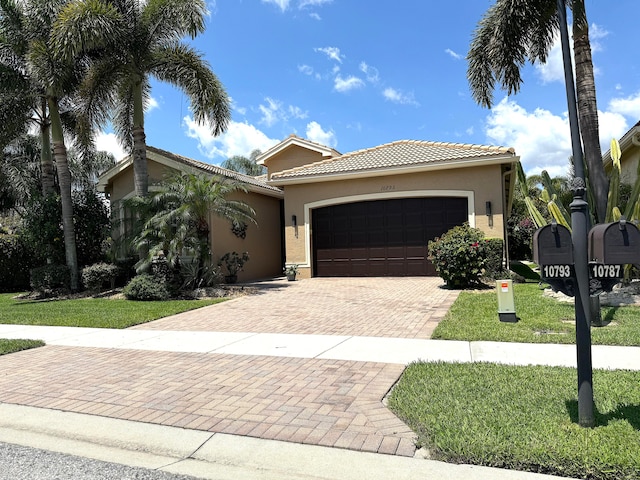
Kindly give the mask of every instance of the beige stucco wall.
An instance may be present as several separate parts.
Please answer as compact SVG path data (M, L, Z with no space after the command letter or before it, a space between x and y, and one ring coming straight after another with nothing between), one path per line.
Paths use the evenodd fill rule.
M640 160L640 147L632 145L621 157L621 182L624 183L633 185L638 177L637 171Z
M253 192L246 193L238 192L229 198L243 201L251 206L255 211L258 224L249 224L245 239L237 237L231 230L231 222L215 217L211 217L211 240L214 263L225 253L235 251L241 253L245 251L249 252L250 259L245 265L244 271L238 274L238 281L246 281L273 277L282 275L280 208L281 199ZM133 194L134 188L133 167L128 167L113 178L108 190L112 205L117 205L120 200ZM173 169L148 159L148 173L150 185L161 181L166 173Z
M485 232L486 238L503 238L503 190L500 164L491 166L464 168L378 177L365 178L285 186L285 230L286 262L300 264L299 273L301 278L308 278L312 275L311 212L313 208L333 204L359 201L408 197L441 196L466 196L469 201L469 223ZM489 220L485 213L485 204L489 200L492 205L492 226L489 226ZM292 215L296 215L298 227L294 229L292 222Z
M269 158L265 165L268 170L268 176L276 172L286 170L316 162L321 161L326 158L321 153L294 145Z
M232 232L230 221L216 217L212 217L211 242L214 263L226 253L235 251L240 254L245 251L249 253L250 259L245 265L243 271L238 273L238 282L259 279L270 278L282 275L281 240L280 209L280 199L249 192L248 194L237 193L229 198L243 201L255 209L257 224L249 223L246 231L246 235L244 239L238 237Z

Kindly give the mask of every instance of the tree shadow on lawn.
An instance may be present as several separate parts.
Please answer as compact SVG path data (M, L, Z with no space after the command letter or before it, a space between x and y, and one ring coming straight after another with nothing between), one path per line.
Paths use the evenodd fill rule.
M636 404L630 405L618 405L616 409L606 414L600 413L594 404L594 413L595 427L600 427L607 426L612 420L625 420L636 430L640 430L640 405ZM577 399L564 401L571 420L574 423L579 423L578 404Z

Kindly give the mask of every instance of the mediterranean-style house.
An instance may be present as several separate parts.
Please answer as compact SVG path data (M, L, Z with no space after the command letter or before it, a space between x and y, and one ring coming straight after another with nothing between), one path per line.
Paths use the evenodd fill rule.
M247 182L250 192L238 196L255 209L258 225L249 225L244 239L235 235L228 221L212 218L211 243L214 257L218 258L228 251L249 251L251 258L238 278L243 281L282 275L283 265L297 264L301 279L316 276L395 276L436 275L427 257L428 241L465 222L482 230L488 238L506 239L505 220L510 210L515 180L515 165L519 158L511 148L452 143L404 140L343 154L330 147L292 135L259 156L257 161L268 169L265 177L250 177L151 147L147 153L150 184L161 180L167 169L220 175ZM99 178L98 188L107 194L116 213L122 200L134 194L132 158L127 157Z

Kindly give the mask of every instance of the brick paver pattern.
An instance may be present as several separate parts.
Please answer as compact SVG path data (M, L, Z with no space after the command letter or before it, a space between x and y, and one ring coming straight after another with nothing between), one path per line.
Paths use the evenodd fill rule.
M129 350L100 348L48 346L0 357L0 401L18 404L217 432L407 456L415 454L414 433L383 405L382 401L404 370L403 365L314 359ZM135 327L141 329L349 335L407 338L428 338L459 293L444 289L439 278L318 278L295 282L277 281L261 284L259 293L246 296Z
M164 352L47 346L39 349L0 357L0 401L10 403L223 433L407 456L414 454L413 433L380 402L403 371L400 365L329 360Z
M442 279L433 277L384 277L380 278L321 278L292 282L274 282L262 293L241 298L134 327L139 329L223 331L273 333L343 335L407 338L430 338L432 332L460 292L442 288Z

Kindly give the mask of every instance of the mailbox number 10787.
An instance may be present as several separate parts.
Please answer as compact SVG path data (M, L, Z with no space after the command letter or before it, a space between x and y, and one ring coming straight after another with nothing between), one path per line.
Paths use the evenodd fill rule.
M596 264L590 265L591 269L592 277L601 278L622 278L622 265Z
M571 275L571 269L570 265L543 265L542 268L543 277L550 278L569 278Z

